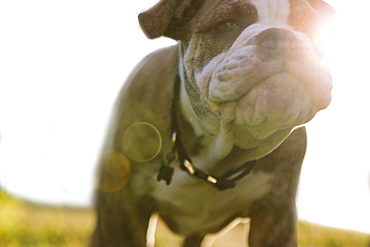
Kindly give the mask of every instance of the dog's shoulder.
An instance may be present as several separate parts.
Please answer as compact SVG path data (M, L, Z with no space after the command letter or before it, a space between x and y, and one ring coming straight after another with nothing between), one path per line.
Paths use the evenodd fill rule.
M174 83L176 79L178 67L178 46L170 46L172 47L163 48L148 55L134 68L124 85L117 98L116 106L133 103L139 103L144 106L150 108L157 104L161 104L162 100L166 104L170 103L164 99L172 98L174 87Z
M146 134L141 132L142 136L146 136L145 142L141 148L144 149L151 149L146 146L152 136L156 142L158 133L165 151L170 145L167 140L171 135L171 108L174 95L174 87L177 75L178 65L178 46L172 46L170 47L161 49L148 55L138 64L131 74L121 90L116 100L108 132L107 142L105 146L106 149L122 150L123 137L129 127L137 124L150 132ZM132 144L125 143L126 147Z
M132 72L125 83L125 87L123 91L131 94L141 89L149 92L152 91L157 92L162 91L172 84L175 80L177 74L178 66L178 45L169 47L163 48L152 53L146 56L136 67Z
M164 113L164 118L171 113L164 110L171 106L174 92L174 86L178 69L178 46L172 46L170 47L164 48L147 55L135 68L127 80L118 98L117 107L125 106L129 107L139 105L144 110L153 114L159 114Z

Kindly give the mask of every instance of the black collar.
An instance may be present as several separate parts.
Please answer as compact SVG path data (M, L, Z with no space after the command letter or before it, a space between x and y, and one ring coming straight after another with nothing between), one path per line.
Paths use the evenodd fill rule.
M254 168L256 161L247 162L236 168L227 172L223 176L219 177L208 174L197 168L193 164L190 158L187 154L182 144L181 137L181 132L179 131L178 118L178 114L180 87L180 79L177 75L175 86L175 91L171 109L172 121L171 125L172 131L172 150L166 154L164 163L160 169L157 178L158 181L164 180L168 186L171 183L174 171L174 167L173 166L179 162L181 169L190 175L202 180L212 185L220 191L228 189L234 188L237 182L249 174Z

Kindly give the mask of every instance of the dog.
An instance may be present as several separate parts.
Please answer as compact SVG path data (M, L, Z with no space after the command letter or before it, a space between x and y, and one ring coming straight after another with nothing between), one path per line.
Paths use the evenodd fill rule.
M297 246L296 233L297 221L295 199L301 167L306 148L306 133L303 125L312 119L316 113L328 107L331 100L332 79L329 71L320 61L322 53L317 37L320 27L335 12L330 6L321 0L161 0L155 6L139 15L139 20L142 30L151 39L164 36L177 40L177 45L159 50L145 57L129 77L118 97L99 162L96 186L96 201L97 225L92 237L91 246L145 247L149 218L156 212L173 232L184 236L183 247L199 247L206 234L218 232L238 217L251 219L248 243L249 247Z

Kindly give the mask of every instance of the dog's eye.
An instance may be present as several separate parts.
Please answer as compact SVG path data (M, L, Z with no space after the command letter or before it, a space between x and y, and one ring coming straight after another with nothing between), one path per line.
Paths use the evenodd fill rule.
M226 20L219 23L215 26L214 31L218 33L223 33L235 30L239 28L239 27L235 21L231 20Z

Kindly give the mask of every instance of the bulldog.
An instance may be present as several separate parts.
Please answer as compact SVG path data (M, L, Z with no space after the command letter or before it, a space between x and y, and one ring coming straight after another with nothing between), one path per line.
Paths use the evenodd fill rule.
M325 109L330 104L332 83L330 72L320 61L323 53L318 41L318 32L323 22L334 13L332 8L321 0L161 0L155 6L139 15L139 21L142 29L149 38L164 36L177 40L177 45L154 52L145 58L131 74L118 97L99 162L96 186L96 201L97 225L90 246L144 247L146 243L148 223L152 214L156 213L174 233L184 236L183 247L199 247L206 234L219 232L236 218L247 218L251 220L248 241L249 247L296 246L296 217L295 200L301 166L306 151L306 134L303 125L312 119L318 111Z

